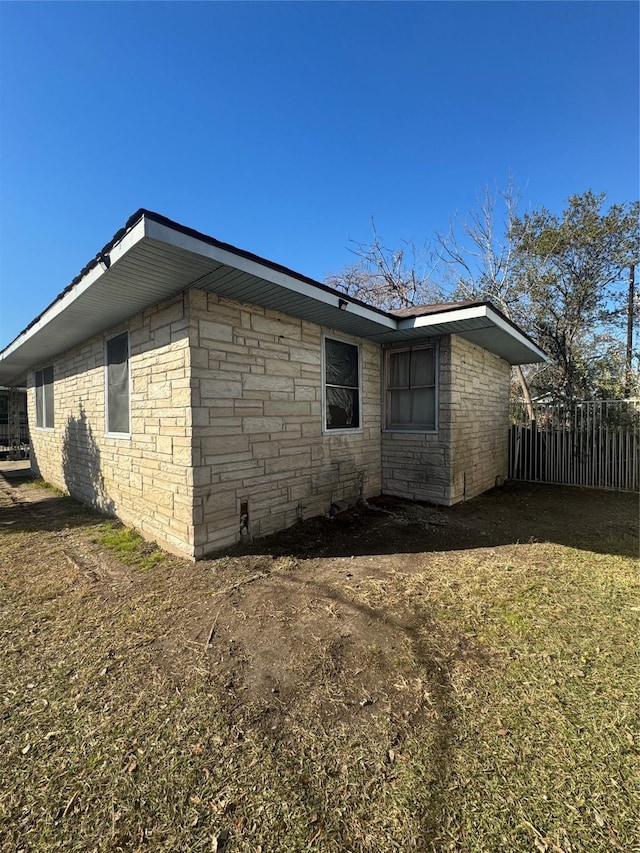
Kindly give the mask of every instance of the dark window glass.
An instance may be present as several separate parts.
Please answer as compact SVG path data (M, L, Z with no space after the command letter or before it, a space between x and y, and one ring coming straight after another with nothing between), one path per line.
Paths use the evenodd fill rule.
M44 417L43 400L42 387L43 383L42 378L42 371L36 371L35 376L35 397L36 419L36 427L43 427L44 423Z
M129 388L129 353L128 336L126 332L107 341L106 347L107 359L107 433L130 433Z
M54 428L54 396L53 373L53 367L51 366L43 369L43 375L44 417L44 424L46 428Z
M36 427L54 428L54 396L53 373L53 366L35 372L35 393L36 415Z
M325 342L325 393L326 429L357 429L360 425L359 351L356 345L327 338Z

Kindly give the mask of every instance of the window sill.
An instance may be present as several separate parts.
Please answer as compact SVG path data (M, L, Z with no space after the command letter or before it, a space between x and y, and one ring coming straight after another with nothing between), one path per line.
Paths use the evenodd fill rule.
M37 425L33 428L37 431L42 432L55 432L55 427L51 427L37 426Z
M324 429L322 431L323 436L342 435L354 435L363 434L363 430L362 426L357 428Z
M109 432L104 434L104 438L122 440L129 440L133 437L131 433L115 433Z
M408 428L400 427L385 427L380 430L384 433L413 434L437 435L439 432L438 428L422 428L412 427Z

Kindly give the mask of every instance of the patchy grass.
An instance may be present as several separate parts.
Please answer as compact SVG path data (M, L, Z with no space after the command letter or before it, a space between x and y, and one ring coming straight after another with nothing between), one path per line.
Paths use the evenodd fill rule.
M111 552L127 565L134 566L145 569L151 569L167 562L168 558L165 552L147 541L134 530L123 525L116 521L108 521L98 527L98 535L93 539L107 550Z
M35 478L30 480L30 483L35 487L41 489L54 495L61 496L68 496L68 493L65 492L41 478Z
M238 851L485 851L639 851L639 582L637 561L617 545L611 553L545 540L518 544L517 507L511 542L447 551L443 537L436 548L392 553L374 545L418 535L397 509L396 520L373 515L363 518L369 550L347 556L322 556L323 547L334 547L340 530L329 524L307 559L297 554L228 556L196 565L165 556L153 572L145 571L148 544L122 526L94 517L77 530L64 524L71 505L61 499L62 516L54 526L46 517L36 490L30 524L14 524L11 506L1 512L10 520L0 539L1 673L0 850L13 851ZM584 512L585 545L596 521L607 539L617 522ZM462 535L453 517L445 534L453 545ZM317 529L300 527L306 548ZM29 485L13 490L29 500ZM627 530L636 510L630 503Z

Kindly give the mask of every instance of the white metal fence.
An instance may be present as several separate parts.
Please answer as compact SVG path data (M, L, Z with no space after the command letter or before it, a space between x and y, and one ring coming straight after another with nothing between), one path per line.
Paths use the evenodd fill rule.
M640 491L640 399L610 401L582 401L563 404L535 406L534 421L530 420L524 405L512 407L509 440L509 475L511 479L585 486L626 491Z

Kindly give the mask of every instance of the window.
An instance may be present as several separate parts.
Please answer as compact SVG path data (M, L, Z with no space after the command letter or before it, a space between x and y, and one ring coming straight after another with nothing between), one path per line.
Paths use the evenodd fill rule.
M387 351L387 380L386 419L388 429L436 430L436 367L435 346Z
M124 332L106 341L106 432L112 434L130 434L129 370L129 344L128 333Z
M54 396L53 373L53 366L49 366L35 372L35 393L36 427L54 429Z
M360 428L360 379L359 346L326 337L324 343L324 421L326 430L351 430Z

